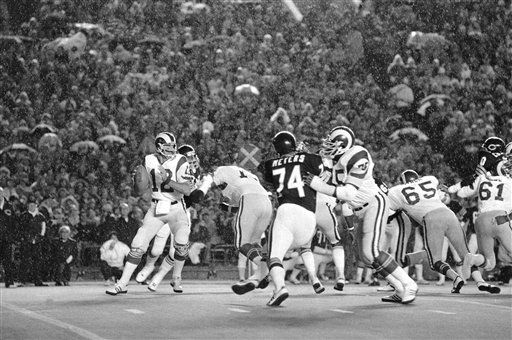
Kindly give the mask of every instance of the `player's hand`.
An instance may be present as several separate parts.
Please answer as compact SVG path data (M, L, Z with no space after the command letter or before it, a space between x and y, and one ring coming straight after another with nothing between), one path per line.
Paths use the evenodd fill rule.
M165 182L168 176L168 175L165 169L162 165L159 165L157 168L159 174L162 180L162 182Z
M311 184L315 175L311 174L312 173L307 172L305 177L303 178L303 182L309 186L311 186Z
M483 166L479 164L476 168L475 173L478 176L482 175L486 175L487 173L487 172Z
M329 170L325 170L320 173L319 177L322 181L327 182L329 181L332 175L332 172Z

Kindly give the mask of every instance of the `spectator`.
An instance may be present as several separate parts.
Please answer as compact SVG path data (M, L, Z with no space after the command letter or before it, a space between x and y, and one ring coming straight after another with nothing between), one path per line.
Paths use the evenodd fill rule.
M71 229L65 225L60 227L58 231L60 237L54 240L53 251L54 249L55 283L56 286L68 286L71 278L71 265L76 260L78 252L76 241L70 237L71 233Z
M43 215L38 210L37 202L31 197L28 202L28 207L26 211L22 213L19 220L20 228L22 234L21 247L20 280L22 285L28 282L32 282L37 286L49 286L42 282L41 273L42 267L46 264L42 263L43 256L42 251L45 233L46 233L46 221Z
M15 274L14 275L15 267L13 259L13 247L18 237L16 229L16 222L14 210L3 194L3 190L0 186L0 262L3 267L5 276L4 281L5 287L8 288L14 284Z
M120 214L121 216L117 219L116 224L116 229L118 236L118 240L126 244L130 244L136 234L139 227L139 223L129 214L130 208L127 203L121 203L119 207L120 207Z
M126 256L128 255L130 248L122 242L118 240L117 234L115 231L110 233L107 241L103 243L100 249L101 269L105 281L105 285L107 286L116 282L120 279L123 271Z

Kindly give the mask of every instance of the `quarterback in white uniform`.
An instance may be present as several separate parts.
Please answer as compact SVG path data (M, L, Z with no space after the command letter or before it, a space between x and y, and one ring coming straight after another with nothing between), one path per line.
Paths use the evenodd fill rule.
M191 193L192 185L184 185L185 190L180 191L172 188L167 184L172 180L181 183L190 183L192 178L189 172L189 165L185 156L178 154L175 136L168 132L163 132L156 135L155 142L157 153L145 156L144 166L150 178L152 204L144 216L143 224L139 229L131 244L131 249L121 278L116 285L105 292L110 295L122 294L127 292L126 287L134 271L140 262L143 255L147 250L150 242L164 224L168 223L175 238L175 265L171 283L177 292L181 291L181 273L188 251L188 238L190 231L190 222L186 210L183 195Z
M148 254L144 268L139 272L136 278L137 282L141 283L145 282L146 278L153 272L155 263L162 254L169 236L169 252L165 257L158 271L153 277L148 286L149 290L154 292L167 273L171 270L175 263L174 257L175 253L174 241L174 237L168 224L165 224L158 232L155 236L151 250ZM190 145L186 144L178 147L178 152L186 157L189 166L190 174L192 177L192 182L197 186L198 177L200 173L199 169L200 163L194 148ZM191 192L189 196L185 196L184 198L187 209L187 214L189 215L188 207L193 203L198 202L204 195L196 194L200 188ZM180 190L180 184L170 179L167 184L173 189ZM180 292L180 286L173 286L174 292Z
M373 177L373 170L374 164L368 151L363 147L354 145L355 137L351 129L343 125L332 129L322 145L321 156L333 159L334 163L332 174L334 186L327 184L319 176L310 176L308 180L314 190L333 196L349 204L355 214L362 222L361 226L357 229L357 236L359 245L360 257L366 265L370 265L393 286L399 299L388 297L382 299L386 302L399 302L406 304L414 301L418 289L416 284L388 253L379 249L380 238L387 222L389 211L389 201L386 195L380 190Z
M262 258L262 248L260 240L265 230L270 225L273 210L271 202L269 198L269 194L260 183L257 176L242 168L234 165L228 166L221 166L216 169L213 174L213 183L222 190L222 195L228 200L227 204L238 208L237 214L234 220L234 246L253 263L259 266ZM232 286L233 291L237 294L244 294L258 287L263 288L260 283L262 279L267 280L260 273L256 273L247 279ZM268 282L264 282L265 287Z

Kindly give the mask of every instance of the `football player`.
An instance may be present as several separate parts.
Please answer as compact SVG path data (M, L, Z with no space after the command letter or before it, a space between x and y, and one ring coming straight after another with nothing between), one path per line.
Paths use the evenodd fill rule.
M237 294L241 295L253 290L257 287L264 288L268 285L268 281L264 272L264 266L260 266L262 258L262 247L260 243L261 238L271 221L273 209L269 194L261 184L257 176L245 169L234 165L216 167L212 177L213 182L221 191L222 195L226 201L221 204L236 209L236 216L234 220L234 244L237 250L253 263L260 267L260 272L256 271L252 276L247 279L232 285L232 290Z
M475 221L475 229L477 237L477 242L480 253L475 255L471 254L465 255L462 271L464 276L468 276L470 271L474 270L475 266L484 268L484 270L492 270L496 264L494 248L494 241L498 240L499 242L510 255L512 253L512 178L506 173L501 172L502 168L493 170L493 171L487 174L478 176L471 185L463 187L457 191L457 195L463 198L477 196L478 202L479 214ZM490 291L497 293L499 288L494 291Z
M282 262L287 250L295 248L307 248L315 232L316 220L315 216L316 202L316 192L304 182L304 176L308 172L319 176L323 168L322 158L318 155L297 151L297 142L294 135L287 131L280 131L273 137L272 143L278 157L264 162L261 167L264 180L270 184L277 194L278 206L274 222L270 229L268 243L269 255L268 266L274 287L273 295L266 305L271 306L279 306L289 295L285 285L285 274ZM314 258L311 253L311 257L302 260L313 262L309 267L314 267Z
M466 176L461 183L458 183L451 187L450 188L449 192L452 193L456 192L461 187L468 186L472 184L478 176L490 171L494 171L497 167L499 163L505 159L505 148L506 150L505 142L501 138L497 137L488 137L484 142L478 152L478 163L475 170L475 173L470 176Z
M131 249L121 278L116 285L105 292L110 295L114 295L127 293L127 285L133 273L147 249L151 240L164 224L168 223L172 232L175 236L174 245L176 250L173 276L171 284L177 292L181 292L181 272L188 253L188 238L190 231L190 221L188 217L183 199L183 195L189 195L193 189L192 178L189 171L189 166L186 157L177 152L176 138L171 132L161 132L155 138L156 153L145 156L143 168L139 168L139 172L146 175L136 176L149 184L151 192L151 205L144 217L143 224L139 229L131 244ZM180 190L169 187L170 180L183 184ZM141 186L139 182L135 186Z
M332 175L334 186L326 183L318 176L308 176L307 183L315 190L335 197L349 204L357 217L362 221L361 226L357 230L357 236L359 245L360 257L365 264L373 266L377 274L381 274L395 289L396 293L390 297L382 298L387 302L400 302L404 304L410 303L415 300L418 288L416 284L388 253L379 249L381 235L387 222L389 211L389 200L376 183L373 177L373 170L374 164L369 153L364 147L355 145L355 136L351 129L345 126L338 126L331 130L322 145L321 156L333 159L334 164Z
M136 281L140 283L144 282L154 269L154 264L159 257L163 252L167 238L170 236L170 242L169 252L165 257L160 266L158 271L153 277L148 286L148 290L155 292L158 286L165 276L173 267L175 263L175 258L174 237L167 223L159 231L155 237L154 243L150 254L147 258L146 264L136 277ZM178 152L186 157L189 167L189 171L192 178L192 184L197 185L200 173L199 169L200 163L194 148L186 144L178 147ZM184 196L184 200L187 210L187 214L190 220L190 214L188 209L192 204L200 201L206 193L207 187L211 184L211 180L205 178L200 187L194 190L188 195ZM178 190L184 185L171 179L168 183L168 187ZM173 285L173 291L179 293L183 292L180 285Z

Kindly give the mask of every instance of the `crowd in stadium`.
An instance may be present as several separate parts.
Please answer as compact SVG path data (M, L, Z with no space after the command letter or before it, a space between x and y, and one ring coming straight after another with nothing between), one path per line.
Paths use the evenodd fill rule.
M130 172L146 153L154 152L153 137L161 131L173 131L179 143L195 145L203 170L235 161L240 147L250 142L262 150L264 159L271 151L270 138L279 130L290 130L314 152L332 126L349 125L362 145L372 152L377 174L385 183L394 184L402 170L413 167L419 174L433 174L449 185L473 170L477 147L490 135L512 141L512 38L510 1L434 1L417 4L413 1L364 1L360 6L340 5L327 1L314 4L298 1L305 15L300 24L279 1L203 1L185 6L179 1L116 0L79 2L62 0L44 0L29 19L17 26L4 24L0 55L0 184L19 221L32 202L47 221L40 251L48 254L51 240L58 238L65 224L80 245L104 243L115 230L121 240L129 245L149 203L133 196ZM219 193L215 191L196 207L192 226L197 225L197 239L208 244L232 243L231 215L218 209ZM29 233L21 226L10 231L9 240L14 244L28 241ZM410 32L423 32L423 40L415 41ZM49 255L38 260L49 261ZM66 41L54 39L71 37Z

